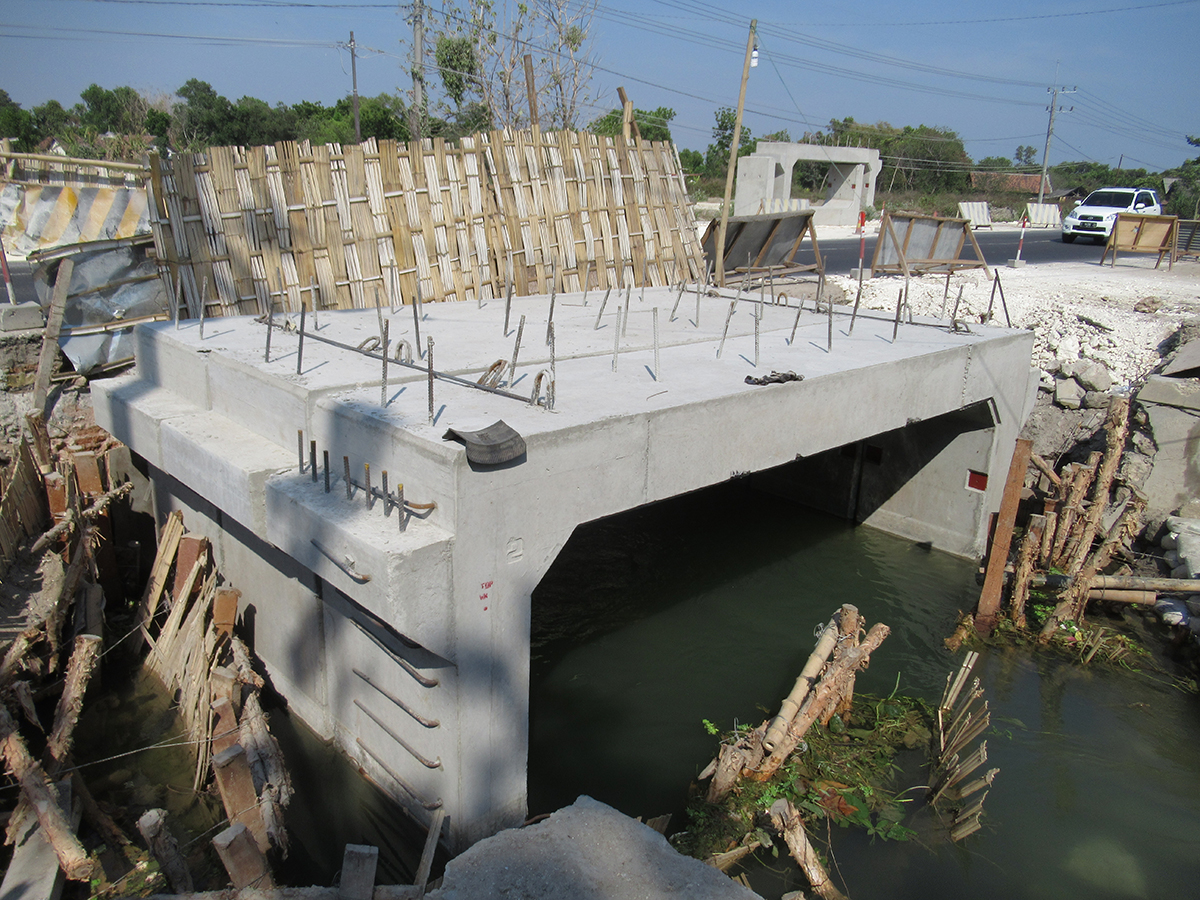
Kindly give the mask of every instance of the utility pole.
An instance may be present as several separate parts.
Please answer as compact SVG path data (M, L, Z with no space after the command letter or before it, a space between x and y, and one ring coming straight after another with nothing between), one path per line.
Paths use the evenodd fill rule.
M356 64L356 47L353 30L350 34L349 48L351 53L352 67L352 100L355 140L357 144L362 142L360 126L359 107L359 97L357 89Z
M752 56L755 50L757 19L751 21L749 32L733 133L720 222L715 249L716 254L714 272L718 286L725 287L724 248L726 238L730 205L743 116L745 96Z
M412 140L420 140L423 135L424 103L424 85L423 62L424 53L423 38L423 0L414 0L412 9L413 31L413 56L412 67L413 89L413 104L410 110L410 135Z
M1056 87L1048 88L1052 95L1052 99L1049 109L1049 120L1046 141L1044 151L1039 187L1038 204L1043 204L1048 166L1048 157L1054 126L1056 112L1060 110L1057 100L1059 93L1070 94L1077 92L1077 88L1068 89Z

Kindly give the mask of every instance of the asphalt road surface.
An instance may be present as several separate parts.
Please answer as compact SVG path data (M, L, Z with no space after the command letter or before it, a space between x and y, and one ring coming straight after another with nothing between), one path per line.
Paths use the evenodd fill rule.
M1053 262L1072 261L1099 262L1104 246L1080 239L1073 244L1062 243L1060 228L1027 228L1021 256L1030 265ZM856 237L848 238L822 238L818 231L818 241L828 274L848 275L851 269L858 266L860 238ZM1016 230L993 231L988 228L974 232L987 264L1002 266L1016 254L1020 233ZM877 235L867 235L865 246L865 266L869 269ZM806 240L797 259L812 263L813 257L810 243ZM962 256L973 259L973 249L967 241Z

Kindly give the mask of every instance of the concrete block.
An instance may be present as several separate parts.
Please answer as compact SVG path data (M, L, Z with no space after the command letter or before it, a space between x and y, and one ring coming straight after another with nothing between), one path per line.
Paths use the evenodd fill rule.
M269 375L252 366L221 356L213 356L208 363L208 381L212 410L283 448L295 447L297 429L306 431L306 448L309 428L307 407L309 391L284 379Z
M1055 388L1055 403L1064 409L1080 409L1085 391L1073 378L1062 378L1057 381Z
M139 375L154 386L171 391L202 409L209 409L211 404L208 380L208 355L189 345L184 340L199 328L197 323L184 324L179 331L175 331L173 322L139 324L134 331L135 353Z
M239 823L231 826L217 835L212 842L236 889L253 888L259 891L266 891L274 888L274 882L266 860L251 834L245 826Z
M41 330L44 326L44 318L40 305L34 301L27 301L15 305L9 304L0 304L0 332L10 332L26 330Z
M343 862L338 889L339 900L372 900L379 852L377 847L365 845L347 844L344 851Z
M1027 264L1027 260L1022 259L1011 258L1007 260L1007 266L1011 268L1024 268Z
M265 488L268 477L293 465L293 454L216 414L204 412L185 417L166 420L161 423L160 445L162 461L160 466L233 518L261 536L266 534Z

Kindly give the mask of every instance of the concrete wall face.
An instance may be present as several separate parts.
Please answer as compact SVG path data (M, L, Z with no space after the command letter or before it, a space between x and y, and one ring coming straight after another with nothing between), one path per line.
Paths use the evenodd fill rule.
M184 509L186 526L211 538L221 571L239 590L256 649L290 705L318 734L335 741L383 787L422 818L440 800L450 816L452 848L458 849L525 818L530 609L532 592L579 524L752 472L790 470L792 489L813 490L797 478L818 460L839 480L854 474L853 489L829 490L822 501L890 530L962 554L979 550L1029 398L1030 334L998 330L984 337L905 325L908 343L891 340L891 323L861 318L840 355L783 343L796 315L788 311L763 340L788 357L764 360L763 367L803 369L803 383L758 387L744 385L745 364L735 326L724 360L713 360L728 299L717 299L703 317L711 331L685 324L663 351L668 380L656 384L637 360L622 358L619 374L593 349L595 313L564 295L555 318L561 398L555 412L440 386L441 413L452 425L481 427L501 416L525 437L528 456L518 465L490 468L469 464L461 445L444 439L445 421L428 424L423 380L399 382L387 407L380 405L376 362L313 354L310 370L296 377L292 359L262 365L261 327L247 320L221 319L220 342L166 326L139 329L141 357L133 375L94 385L96 418L153 466L160 518L173 508ZM363 461L370 462L374 486L387 468L410 499L438 506L402 529L395 505L365 501ZM473 318L504 315L496 303L484 310L453 307L433 315L456 316L475 354L496 358L486 335L502 333L500 320L472 333ZM297 465L296 430L331 451L331 490ZM375 327L374 312L321 316L323 328L352 347ZM966 472L976 467L990 476L986 492L965 491ZM347 499L341 457L352 459L353 499ZM674 295L647 289L647 304L668 305ZM546 314L544 300L522 312ZM472 371L450 355L448 367Z

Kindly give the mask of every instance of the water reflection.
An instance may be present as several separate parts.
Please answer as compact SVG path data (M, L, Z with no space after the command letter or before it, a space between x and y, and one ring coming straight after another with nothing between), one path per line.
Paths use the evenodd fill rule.
M814 630L843 602L855 603L870 623L885 621L893 631L859 679L859 690L887 694L895 688L935 701L957 660L941 646L959 610L972 607L977 595L973 564L864 528L857 529L731 485L590 526L562 556L534 597L535 661L531 724L530 813L553 810L585 792L632 815L681 814L688 785L715 749L701 722L761 721L778 704L812 647ZM984 653L977 668L993 710L988 766L1002 769L987 801L983 830L960 846L950 846L930 824L916 823L923 839L897 845L836 828L831 835L836 868L855 900L918 898L1118 898L1194 896L1200 868L1200 734L1196 697L1172 687L1168 677L1082 667L1049 654L1006 648ZM771 862L749 870L753 887L768 898L803 887L785 866ZM716 517L719 509L738 509L736 520ZM572 619L585 623L579 635L569 629Z

